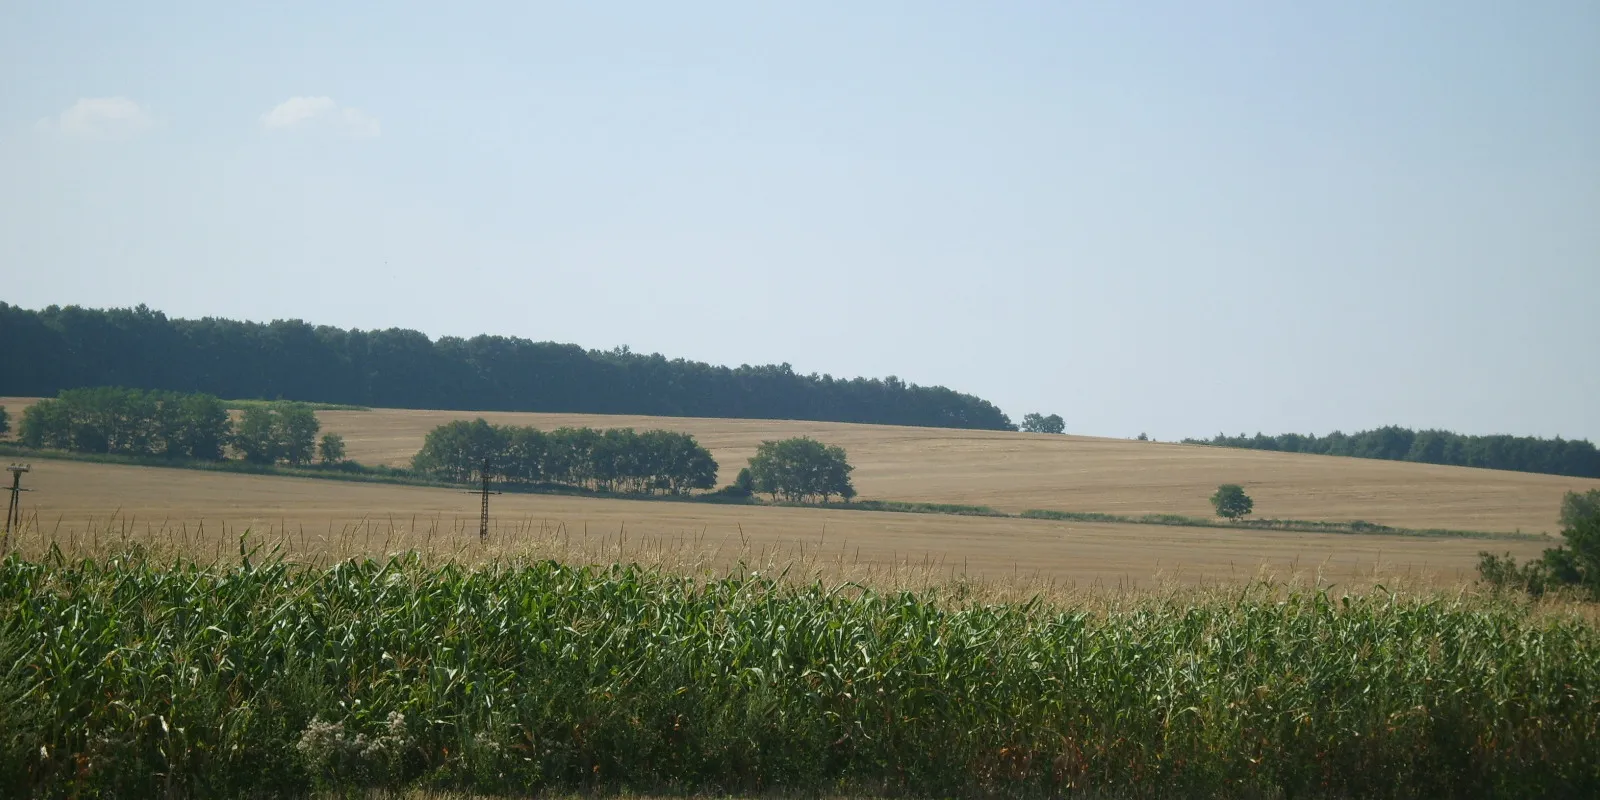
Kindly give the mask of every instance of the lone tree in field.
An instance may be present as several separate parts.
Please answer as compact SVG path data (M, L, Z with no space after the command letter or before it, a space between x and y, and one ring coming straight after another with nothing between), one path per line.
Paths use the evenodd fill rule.
M6 434L9 430L9 419L7 410L4 406L0 406L0 435Z
M1064 434L1064 421L1062 417L1056 414L1046 416L1036 413L1025 414L1022 424L1022 430L1026 432L1056 434Z
M838 495L848 502L856 493L849 476L853 468L847 461L845 451L838 446L828 446L807 436L783 440L762 442L748 467L754 491L793 501L816 499L826 502L834 495Z
M1219 486L1215 494L1209 498L1219 516L1232 520L1237 520L1253 512L1253 500L1246 494L1241 486L1236 484L1224 484Z
M320 460L323 464L336 464L344 461L346 456L345 444L342 435L330 433L323 435L318 445L318 453Z

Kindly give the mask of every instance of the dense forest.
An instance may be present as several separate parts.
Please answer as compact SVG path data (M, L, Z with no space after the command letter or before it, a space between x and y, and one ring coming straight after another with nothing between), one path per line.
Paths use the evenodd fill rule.
M1585 477L1600 477L1600 453L1593 444L1585 440L1548 439L1503 435L1473 436L1438 430L1413 431L1396 425L1347 435L1337 431L1325 436L1290 434L1228 437L1220 434L1212 440L1186 439L1185 443L1265 450L1405 461Z
M352 331L291 320L257 323L214 318L176 319L145 307L106 310L53 306L37 311L0 304L0 395L51 396L63 389L108 385L211 394L231 398L267 398L405 408L613 413L740 418L792 419L1006 430L1014 428L1008 417L988 401L942 387L922 387L895 379L846 379L795 373L788 364L731 368L627 350L586 350L576 345L494 336L431 338L415 330Z

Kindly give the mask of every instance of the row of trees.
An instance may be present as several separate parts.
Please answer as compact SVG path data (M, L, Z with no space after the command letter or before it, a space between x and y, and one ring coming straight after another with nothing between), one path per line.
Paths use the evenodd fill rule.
M484 479L522 485L558 485L631 494L680 494L714 488L719 467L710 453L689 434L660 430L567 428L545 431L530 427L491 425L482 419L456 421L437 427L427 435L411 466L414 473L456 483L474 483ZM804 437L762 442L748 465L722 493L739 496L761 493L791 501L851 499L856 495L844 449Z
M259 405L246 409L236 423L223 402L213 395L109 387L63 390L55 398L38 401L24 411L19 427L19 442L30 447L92 453L216 461L226 457L230 448L243 460L260 464L285 463L295 465L309 464L319 449L325 463L341 461L344 456L343 439L330 433L317 443L320 424L312 410L302 404L283 402Z
M232 437L231 421L225 405L211 395L102 387L61 391L56 399L41 400L24 411L19 426L19 440L27 446L80 452L211 460L222 459Z
M1266 450L1406 461L1585 477L1600 477L1600 450L1587 440L1547 439L1504 435L1474 436L1438 430L1414 431L1397 425L1347 435L1337 431L1325 436L1290 434L1271 436L1261 434L1232 437L1220 434L1211 440L1185 439L1186 443Z
M406 408L580 412L738 418L771 418L1010 430L1011 420L988 401L942 387L922 387L896 379L839 379L826 375L799 375L787 364L730 368L619 350L586 350L575 345L494 336L430 338L414 330L350 331L291 320L266 324L219 319L173 319L147 308L102 310L53 306L37 311L0 304L0 394L47 396L64 389L105 384L214 394L225 397L263 397Z
M562 485L616 492L649 494L660 492L679 495L694 489L714 488L718 467L710 453L689 434L658 430L563 428L547 432L535 428L491 425L481 418L471 421L456 421L431 430L413 461L414 472L454 482L471 482L485 478L527 485Z

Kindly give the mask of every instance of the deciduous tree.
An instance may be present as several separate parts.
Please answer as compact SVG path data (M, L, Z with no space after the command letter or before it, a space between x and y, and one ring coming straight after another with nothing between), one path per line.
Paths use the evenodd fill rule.
M233 440L234 447L245 461L260 464L275 464L281 462L297 465L309 463L315 452L317 435L320 425L313 412L307 405L291 402L278 402L269 404L253 406L245 410L236 428Z
M501 477L504 470L500 462L505 449L504 433L481 418L469 422L458 420L436 428L425 436L424 446L413 459L413 470L454 482L474 482L481 479L484 470L488 470L490 478Z
M1047 416L1036 413L1025 414L1022 424L1022 430L1026 432L1056 434L1064 433L1064 420L1059 415L1051 414Z
M318 453L320 460L323 464L337 464L343 462L346 456L345 442L342 435L330 433L322 436L318 446Z
M798 437L784 440L761 442L749 466L754 490L791 501L818 499L826 503L832 495L838 495L848 501L856 495L850 477L853 467L849 464L844 450L836 446L829 446L808 437Z
M1236 484L1224 484L1219 486L1216 492L1210 497L1210 501L1219 516L1232 520L1237 520L1253 512L1253 500L1246 494L1241 486Z

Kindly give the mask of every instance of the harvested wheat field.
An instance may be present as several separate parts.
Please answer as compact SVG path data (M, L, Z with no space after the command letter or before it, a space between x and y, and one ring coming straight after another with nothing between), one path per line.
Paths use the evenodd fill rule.
M1209 494L1219 482L1241 482L1255 499L1257 516L1317 520L1361 520L1403 527L1552 533L1562 493L1600 487L1600 481L1466 468L1068 436L809 422L527 413L484 413L489 422L520 425L662 428L693 433L714 453L726 483L762 440L806 434L847 449L862 498L989 505L1006 512L1039 509L1127 514L1166 513L1207 516ZM509 494L494 499L495 547L545 552L559 557L613 560L619 554L701 565L723 565L780 554L858 565L918 564L970 575L1033 575L1083 584L1238 579L1266 569L1277 574L1365 580L1400 573L1432 584L1470 578L1480 549L1535 556L1543 542L1308 533L1110 524ZM222 527L293 538L293 549L322 552L370 552L414 546L486 553L476 542L476 497L441 489L40 460L29 478L25 507L38 523L23 540L41 547L51 534L75 541L127 530L186 538L196 548L222 547ZM351 458L370 464L405 465L433 426L479 414L446 411L319 411L325 431L344 435ZM0 398L15 416L31 401Z
M856 484L863 498L986 505L1008 512L1038 509L1124 514L1170 513L1204 517L1213 513L1206 499L1221 482L1241 483L1255 500L1256 516L1308 520L1361 520L1400 527L1501 531L1554 532L1559 501L1566 491L1600 488L1600 480L1433 465L1072 436L815 422L525 413L377 410L365 412L318 412L326 431L344 435L351 458L366 463L406 465L430 429L453 420L481 416L493 423L554 428L564 426L659 428L692 433L716 456L724 484L746 463L760 441L806 434L848 450Z
M1123 514L1165 513L1210 516L1207 498L1220 482L1241 483L1255 500L1256 517L1338 521L1361 520L1400 527L1495 531L1556 532L1558 503L1565 492L1600 488L1600 480L1436 465L1072 436L819 422L566 414L377 409L370 411L319 411L324 431L344 435L350 458L367 464L407 465L430 429L453 420L482 417L491 422L552 429L563 426L659 428L690 433L712 451L721 468L720 482L729 482L762 440L807 435L847 449L861 498L986 505L1008 512L1043 509ZM0 398L16 418L32 400L28 398Z
M415 547L474 559L510 552L569 560L638 560L676 567L721 568L737 563L803 563L847 576L852 569L897 567L979 578L1037 578L1079 585L1148 585L1159 582L1231 581L1257 576L1263 569L1276 576L1368 583L1375 579L1446 585L1471 578L1478 550L1487 548L1525 556L1539 552L1539 542L1236 530L751 506L513 494L493 498L495 527L489 547L478 545L476 496L444 489L36 459L26 504L31 526L17 541L24 552L42 550L54 539L75 548L130 537L204 553L233 551L244 528L306 556L380 553Z

